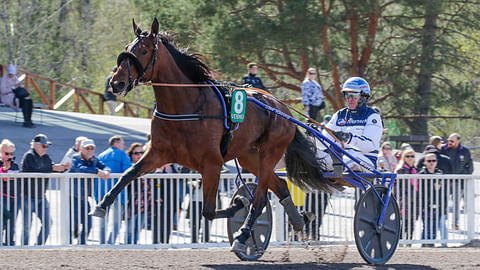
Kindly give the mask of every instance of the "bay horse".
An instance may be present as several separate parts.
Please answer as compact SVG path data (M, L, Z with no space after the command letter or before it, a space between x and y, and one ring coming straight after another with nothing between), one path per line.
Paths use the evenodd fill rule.
M330 181L323 177L315 153L315 148L311 142L305 138L293 123L273 113L268 112L252 102L247 102L245 119L233 133L227 150L222 156L221 145L222 138L228 131L225 122L224 106L214 86L206 86L212 79L212 72L199 55L189 54L178 49L172 37L166 33L159 33L159 23L155 17L150 32L142 32L133 19L133 29L136 37L117 58L118 70L112 75L111 84L114 93L125 96L139 82L152 82L156 103L156 112L151 121L151 142L143 157L123 174L120 180L104 197L89 215L104 217L108 206L112 204L119 193L130 181L167 163L177 163L197 171L202 175L203 195L203 216L210 220L215 218L232 217L239 208L250 206L250 211L233 244L232 251L246 251L245 241L250 237L250 232L255 220L261 213L266 203L268 189L272 190L280 200L286 211L295 231L302 231L308 215L301 215L293 204L286 182L278 177L274 172L274 168L285 153L288 176L297 186L331 192ZM235 198L234 202L227 210L216 210L216 200L221 168L224 163L237 157L241 166L258 177L258 184L252 203L244 198ZM290 115L288 109L271 95L253 95L264 103ZM169 86L156 87L154 83L169 83Z

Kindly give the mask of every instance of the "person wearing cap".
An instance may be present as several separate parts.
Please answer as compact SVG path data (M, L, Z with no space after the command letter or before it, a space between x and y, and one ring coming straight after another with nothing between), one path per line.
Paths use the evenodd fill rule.
M24 88L21 83L18 79L16 75L17 69L13 64L9 64L7 71L7 74L0 79L0 97L1 103L9 106L17 112L21 106L24 119L24 127L34 128L35 126L32 121L31 118L33 110L33 102L29 95L28 91Z
M24 178L24 209L21 211L24 213L23 220L24 225L23 232L24 245L28 245L30 228L32 221L32 213L35 212L37 216L41 221L42 225L37 240L36 244L41 245L45 243L50 231L50 218L49 205L48 201L44 195L48 184L48 178L33 178L28 180ZM48 148L51 143L46 135L42 134L38 134L31 140L31 149L24 154L21 162L22 172L50 173L55 172L63 172L70 168L70 162L64 165L60 164L54 164L47 153Z
M266 88L263 84L261 79L256 75L258 68L257 64L255 63L249 63L247 66L248 73L244 78L243 76L242 82L243 84L247 84L252 85L252 87L264 90L266 90Z
M67 151L62 159L61 164L72 163L72 159L74 155L80 153L81 148L81 144L83 140L87 139L87 137L83 136L78 136L75 140L74 146L73 146L67 150Z
M117 102L117 96L113 94L112 88L110 84L111 79L113 75L117 70L118 69L115 65L112 69L111 73L109 75L106 79L105 84L105 89L103 97L103 100L107 103L107 107L111 115L115 115L115 110Z
M355 162L344 154L343 160L347 166L356 171L367 171L376 168L377 160L383 128L382 120L378 112L367 105L371 94L370 86L365 79L358 77L351 77L345 81L342 88L342 92L347 103L347 107L336 112L332 117L326 127L334 132L336 138L344 143L346 152L362 162L362 166ZM317 151L317 157L321 159L325 170L329 171L333 171L333 160L327 152L323 151ZM334 139L326 130L322 130L323 135L333 141ZM325 149L322 143L318 142L319 150Z
M302 102L304 106L304 110L309 117L317 121L317 116L321 109L325 108L324 98L323 95L322 88L319 83L315 79L317 73L315 68L309 68L306 73L301 89L302 89Z
M79 244L85 244L92 226L92 217L87 215L91 208L88 202L88 196L92 196L92 192L91 188L93 183L91 178L87 179L83 178L74 178L71 184L71 191L73 199L73 206L72 210L73 214L73 222L72 227L74 236L79 236L78 240ZM72 165L69 172L74 173L79 173L94 174L100 178L108 179L110 174L110 169L101 161L95 156L95 144L92 139L84 138L81 143L79 153L73 155L72 160ZM78 233L79 225L82 225L82 231ZM84 190L86 186L88 190Z

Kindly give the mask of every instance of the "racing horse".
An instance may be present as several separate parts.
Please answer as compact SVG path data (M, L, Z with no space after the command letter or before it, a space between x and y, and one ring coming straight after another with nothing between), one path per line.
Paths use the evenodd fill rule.
M225 101L212 81L212 71L202 59L201 55L190 54L177 48L176 44L171 35L164 32L159 33L159 23L155 17L149 33L142 31L133 20L133 29L136 37L117 58L118 70L112 75L111 84L113 93L124 96L140 82L148 82L152 84L156 101L156 108L151 124L151 142L143 157L125 172L117 183L104 197L89 215L104 217L108 206L112 204L119 193L130 181L167 163L177 163L197 171L202 175L203 195L203 216L208 219L231 217L242 207L250 207L250 211L233 244L232 250L241 252L246 250L245 242L250 236L252 226L266 204L268 188L276 194L287 213L295 231L301 231L308 220L308 215L300 214L293 204L286 182L278 177L274 172L274 168L285 153L287 173L293 183L304 188L331 191L330 182L322 175L313 144L297 129L293 123L273 113L269 112L248 101L244 120L234 131L226 124ZM237 197L227 210L216 210L216 200L221 168L224 163L237 157L241 166L258 177L258 184L252 201ZM266 104L290 116L289 110L271 95L253 94L249 92L250 96L254 96ZM221 139L230 132L231 135L227 149Z

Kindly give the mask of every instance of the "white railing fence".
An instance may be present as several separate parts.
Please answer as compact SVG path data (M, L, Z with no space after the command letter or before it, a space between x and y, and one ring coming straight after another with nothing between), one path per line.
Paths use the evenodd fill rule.
M136 180L128 185L109 209L105 219L87 216L90 210L119 178L121 174L112 174L112 179L104 180L88 174L1 174L0 192L2 196L0 211L2 239L1 247L34 245L40 246L99 245L155 245L159 247L170 247L174 246L189 247L206 243L228 246L227 226L225 218L207 222L201 215L202 203L201 176L197 174L150 174ZM402 228L400 244L415 245L458 245L479 238L480 228L480 195L475 184L480 176L452 175L399 175L395 187L394 194L399 203ZM354 244L353 221L356 199L361 195L358 189L348 188L343 192L338 192L329 197L320 192L305 193L290 184L292 197L299 210L314 212L318 218L305 229L308 240L325 244ZM300 241L290 231L285 214L275 195L270 194L273 213L273 230L271 242L279 243ZM222 174L219 186L217 209L226 208L237 188L234 182L236 174ZM255 176L243 173L242 177L248 181L255 181Z

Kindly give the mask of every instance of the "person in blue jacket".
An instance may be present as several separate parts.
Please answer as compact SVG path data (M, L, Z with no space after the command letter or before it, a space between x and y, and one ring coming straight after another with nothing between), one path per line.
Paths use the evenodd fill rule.
M109 140L110 147L108 148L99 155L99 159L108 167L111 169L111 173L122 173L132 166L132 163L130 158L124 150L125 149L125 145L123 137L119 135L114 135ZM124 215L126 196L126 192L122 191L120 194L119 199L114 202L110 209L113 223L113 230L107 240L109 244L114 244L119 234L120 228L121 220ZM120 179L115 178L113 179L109 179L105 181L101 180L95 181L95 199L99 202L105 195ZM106 219L103 219L100 223L100 243L105 244L105 237Z
M86 214L90 211L90 206L88 202L88 196L92 196L92 178L74 178L71 184L71 193L73 200L72 199L73 222L72 226L73 230L73 236L78 238L79 244L85 244L92 226L92 218ZM95 142L91 139L84 139L81 144L79 153L72 156L72 164L69 172L74 173L80 173L93 174L99 177L99 178L108 179L110 174L110 169L101 161L95 156ZM80 233L78 231L80 225L82 225L82 229Z

